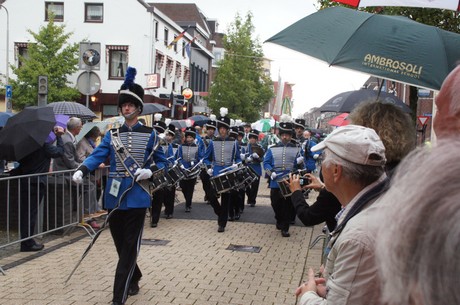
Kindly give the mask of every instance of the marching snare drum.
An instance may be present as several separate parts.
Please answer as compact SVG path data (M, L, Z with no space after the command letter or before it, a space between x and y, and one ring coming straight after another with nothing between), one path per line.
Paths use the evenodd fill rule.
M153 193L166 186L167 184L168 186L168 181L166 177L165 176L163 168L158 170L152 173L152 175L150 183L150 189L151 193Z
M177 163L168 170L167 175L167 179L168 183L170 186L175 185L181 180L185 178L186 174L184 170L181 168L179 163Z
M240 170L242 169L238 168L237 169L225 172L218 175L210 178L210 181L217 194L220 194L229 191L233 189L237 189L237 186L239 186L238 173L242 171Z
M281 193L284 198L290 197L292 194L292 193L289 186L289 177L290 176L286 175L284 176L278 180L277 181L279 188Z

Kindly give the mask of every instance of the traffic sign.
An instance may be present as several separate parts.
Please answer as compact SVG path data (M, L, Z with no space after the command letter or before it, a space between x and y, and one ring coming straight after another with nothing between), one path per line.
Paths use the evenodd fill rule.
M12 98L12 86L10 85L6 85L6 96L9 100L10 99Z
M418 116L417 118L420 123L422 126L426 125L429 118L428 116Z

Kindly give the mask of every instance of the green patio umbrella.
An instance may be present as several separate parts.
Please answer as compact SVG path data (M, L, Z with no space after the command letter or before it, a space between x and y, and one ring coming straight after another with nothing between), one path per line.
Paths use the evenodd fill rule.
M460 35L416 22L406 17L372 14L341 7L332 7L321 10L302 19L283 30L266 41L280 45L322 60L331 65L343 67L379 77L429 89L438 90L447 74L455 67L460 58Z

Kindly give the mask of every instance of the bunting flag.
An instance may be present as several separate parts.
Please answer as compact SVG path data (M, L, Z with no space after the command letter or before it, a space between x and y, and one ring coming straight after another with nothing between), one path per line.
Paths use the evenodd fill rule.
M170 49L171 49L173 45L177 43L185 34L188 29L188 26L186 29L177 36L175 37L173 41L170 41L172 42L168 44L167 48Z

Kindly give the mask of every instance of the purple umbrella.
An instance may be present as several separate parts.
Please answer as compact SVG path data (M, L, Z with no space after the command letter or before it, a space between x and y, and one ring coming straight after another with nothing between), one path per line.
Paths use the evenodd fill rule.
M54 126L59 126L64 128L65 129L66 129L68 120L69 120L69 116L60 114L56 114L55 117L56 121L56 125ZM56 140L56 136L54 132L55 131L51 131L48 136L46 140L46 143L52 143Z

